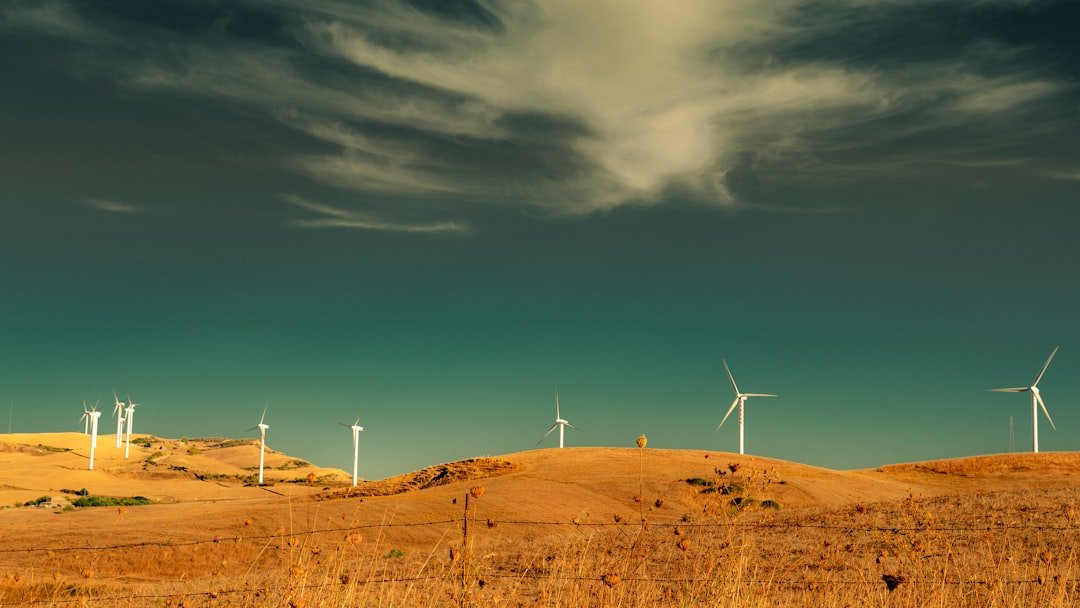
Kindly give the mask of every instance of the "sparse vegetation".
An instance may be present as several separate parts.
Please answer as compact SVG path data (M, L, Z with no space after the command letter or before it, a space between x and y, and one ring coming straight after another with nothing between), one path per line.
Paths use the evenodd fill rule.
M33 500L24 502L21 506L37 506L51 501L51 497L46 495Z
M283 464L277 467L278 470L292 470L300 468L308 467L313 466L306 461L299 459L290 459Z
M574 480L538 467L517 480L558 484L559 489L588 486L571 504L545 498L546 494L510 479L479 487L461 463L436 466L422 476L402 477L385 488L440 479L421 493L363 503L355 493L319 494L318 501L295 498L304 488L278 488L292 497L279 499L264 493L251 502L198 504L192 516L167 526L187 507L172 505L126 511L117 497L90 496L86 489L62 493L116 509L76 517L63 526L4 527L4 568L0 575L0 603L55 607L80 605L257 607L266 606L326 606L509 607L525 606L783 608L886 606L890 608L1014 607L1059 607L1080 605L1075 545L1080 505L1080 483L1064 475L1045 485L976 481L925 497L905 477L891 496L852 494L830 503L809 501L800 492L818 482L826 493L836 490L814 472L781 489L778 475L756 460L722 474L692 468L662 469L660 450L649 449L644 475L636 448L621 478L606 468L593 478ZM13 510L4 516L44 521L46 513ZM87 550L86 544L139 544L119 550ZM468 542L463 539L464 494L469 493ZM239 477L196 474L208 479Z
M82 496L72 501L71 504L76 507L110 507L147 505L153 502L149 499L143 496L121 497L90 495L88 496Z

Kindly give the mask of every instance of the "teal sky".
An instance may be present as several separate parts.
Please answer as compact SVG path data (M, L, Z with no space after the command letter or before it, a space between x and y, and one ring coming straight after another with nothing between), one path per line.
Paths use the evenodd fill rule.
M0 217L0 402L13 402L16 432L76 430L82 399L109 401L113 388L140 401L135 430L166 436L242 436L268 401L269 445L323 465L350 466L350 434L334 421L351 421L362 408L361 475L371 479L468 456L531 450L553 420L553 386L559 385L569 445L628 446L643 431L655 447L737 450L737 425L713 432L733 397L720 362L726 357L742 389L781 395L747 405L747 452L837 468L1005 451L1014 415L1018 450L1031 449L1028 396L986 393L985 388L1027 385L1054 346L1062 347L1040 386L1059 430L1039 423L1042 450L1080 450L1080 310L1078 46L1064 26L1080 17L1074 3L930 2L913 9L899 4L687 3L682 13L653 16L650 2L598 3L587 13L572 3L278 2L0 2Z

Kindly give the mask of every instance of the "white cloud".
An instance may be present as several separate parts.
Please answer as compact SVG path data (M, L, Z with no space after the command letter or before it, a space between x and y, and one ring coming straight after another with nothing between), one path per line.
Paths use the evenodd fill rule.
M56 37L90 42L101 41L112 38L111 35L86 21L66 3L59 0L34 0L32 1L16 1L5 7L0 7L0 29L11 29L42 33Z
M380 216L374 212L338 208L324 203L310 201L296 195L282 195L286 201L296 206L315 213L317 217L297 220L293 223L298 227L313 229L344 229L412 233L464 233L470 231L469 224L453 221L421 222L407 222Z
M1068 181L1080 181L1080 168L1076 168L1078 169L1051 171L1045 173L1046 176L1053 179Z
M294 157L289 166L328 184L366 193L445 197L485 204L509 202L559 214L584 214L628 204L656 204L674 190L707 204L738 207L728 175L749 157L755 170L786 162L797 168L826 168L814 158L826 145L854 150L954 126L978 125L988 116L1024 112L1031 104L1064 91L1062 84L1022 74L981 75L966 58L949 56L911 66L898 63L869 67L807 59L783 62L769 56L773 48L822 37L871 11L865 6L836 21L807 25L797 18L805 4L791 0L683 0L674 4L646 0L547 0L536 2L490 0L482 4L501 24L489 28L437 18L398 1L378 0L366 7L333 0L274 0L296 18L295 32L305 51L187 47L170 63L139 64L130 82L142 87L191 91L263 107L286 124L335 147L336 151ZM565 140L565 174L541 170L496 176L454 154L454 145L464 150L470 142L523 144L530 136L508 125L508 117L542 114L578 126L580 133ZM317 77L298 66L318 57L385 74L387 81L373 85ZM900 115L919 116L890 131L860 128ZM404 132L437 138L444 145L426 146ZM974 47L976 52L1005 57L1008 49ZM818 138L819 134L843 130L846 138ZM943 152L942 158L954 162L959 148Z
M139 213L143 210L138 206L132 204L111 200L93 198L95 199L86 199L85 203L96 209L110 213L127 214L134 214Z

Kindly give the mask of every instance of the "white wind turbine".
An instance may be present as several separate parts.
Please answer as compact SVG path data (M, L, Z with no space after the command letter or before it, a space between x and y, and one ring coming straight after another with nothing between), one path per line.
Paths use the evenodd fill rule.
M751 397L775 397L778 395L772 394L746 393L740 392L735 382L732 374L725 360L722 360L731 384L736 396L716 431L719 431L737 405L739 412L739 454L745 454L744 447L744 424L745 420L744 409L746 400Z
M1059 347L1055 347L1054 349L1035 378L1030 387L1024 387L989 389L993 392L1019 393L1026 392L1030 392L1032 397L1033 441L1033 453L1039 453L1038 436L1038 410L1040 406L1051 425L1055 431L1056 427L1050 415L1037 385L1042 378Z
M352 434L354 458L353 467L352 486L356 488L358 479L358 443L359 433L365 429L359 425L360 416L358 416L355 422L351 425L339 422L340 425L351 430Z
M117 393L114 388L114 398L115 404L113 412L113 415L117 417L116 448L121 448L125 418L124 419L125 407L125 403L119 400Z
M87 408L87 402L85 399L83 402L83 416L79 419L84 422L84 435L89 435L90 414L91 410Z
M124 458L128 460L130 447L133 424L133 416L135 409L135 407L140 404L134 403L129 394L126 410L126 440L124 450Z
M249 432L258 429L260 433L260 444L259 467L258 485L262 485L264 480L264 468L265 446L265 440L266 432L269 427L264 421L267 409L268 406L264 406L264 411L257 425L248 429Z
M97 404L90 410L84 410L83 418L90 423L91 437L89 463L88 469L93 471L95 459L95 453L97 441L98 427L98 422L102 412L97 410Z
M561 417L560 410L558 390L556 386L555 390L556 410L556 418L553 424L537 444L538 445L557 428L559 429L559 448L564 448L564 432L566 427L572 428L575 430L580 430Z

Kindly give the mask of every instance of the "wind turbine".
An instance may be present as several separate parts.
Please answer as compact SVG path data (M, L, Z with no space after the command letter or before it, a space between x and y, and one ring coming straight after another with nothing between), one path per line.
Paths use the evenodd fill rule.
M124 424L125 402L120 401L114 388L114 398L115 404L113 412L113 415L117 417L116 448L120 449L122 440Z
M351 430L352 432L354 458L353 469L352 486L356 488L358 477L358 441L359 433L364 430L359 424L360 417L358 416L355 422L351 425L339 422L340 425Z
M126 441L124 449L124 458L128 460L133 424L133 416L135 409L135 407L140 404L134 403L129 394L126 410Z
M95 458L95 451L97 442L98 426L98 422L102 412L97 410L97 404L90 410L84 410L83 418L90 422L91 436L89 463L88 469L93 471Z
M566 427L572 428L575 430L579 430L566 420L561 417L560 410L558 390L556 386L555 390L556 410L556 418L553 424L537 444L538 445L557 428L559 429L559 448L564 448L564 432Z
M736 396L716 430L719 431L737 405L739 412L739 454L745 454L744 447L744 421L745 423L744 409L746 400L751 397L775 397L778 395L772 394L746 393L740 392L735 382L732 374L725 360L722 360L731 384Z
M89 435L90 414L91 410L87 408L87 404L86 400L83 400L83 416L79 419L84 422L84 435Z
M1055 431L1056 427L1048 411L1037 385L1044 375L1046 370L1059 348L1055 347L1032 383L1030 387L1024 387L989 389L993 392L1019 393L1026 392L1030 392L1032 397L1033 437L1033 453L1039 453L1038 438L1038 411L1040 407Z
M264 468L265 442L266 430L270 427L264 421L268 405L264 407L264 411L257 425L248 429L248 432L258 429L260 433L260 444L259 467L258 485L262 485L264 480Z

